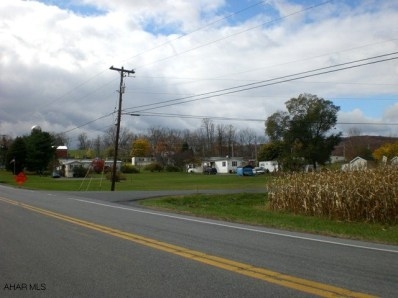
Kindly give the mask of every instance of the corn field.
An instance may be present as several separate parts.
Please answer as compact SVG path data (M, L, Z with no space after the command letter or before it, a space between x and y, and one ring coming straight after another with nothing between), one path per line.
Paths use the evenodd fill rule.
M269 206L271 210L291 212L297 214L324 217L335 220L377 223L394 225L398 223L398 167L385 166L379 168L348 172L336 171L285 174L274 179L268 184L268 190Z

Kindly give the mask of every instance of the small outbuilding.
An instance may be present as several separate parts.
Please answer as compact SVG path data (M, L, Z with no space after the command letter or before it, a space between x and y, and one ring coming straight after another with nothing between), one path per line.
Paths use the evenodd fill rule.
M358 156L350 161L348 164L343 164L342 166L342 170L345 171L366 170L368 161Z

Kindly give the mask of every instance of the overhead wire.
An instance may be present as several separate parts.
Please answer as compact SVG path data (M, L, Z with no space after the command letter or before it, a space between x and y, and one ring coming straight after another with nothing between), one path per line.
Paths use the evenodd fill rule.
M180 53L149 63L152 65L162 61L170 59L206 46L231 37L254 29L269 23L275 22L292 16L315 8L326 4L334 0L329 0L318 4L307 7L303 9L278 18L274 19L253 27L248 28L242 31L226 36L221 39L215 40L209 43L203 44L197 47L192 48ZM170 41L165 42L151 48L123 61L128 61L148 53L154 50L169 44L173 41L186 37L194 33L214 25L215 24L224 20L232 17L259 5L266 3L268 1L260 1L241 9L226 16L218 19L194 30L182 35L175 38ZM79 84L77 86L43 105L47 107L64 98L68 95L72 93L103 73L109 69L107 68L103 70L90 77L86 80ZM136 69L141 67L142 68L150 64L142 66L142 65L135 68ZM97 90L92 93L98 92ZM84 98L85 96L81 97Z
M234 121L257 122L265 122L265 119L247 118L229 117L211 116L183 114L169 113L144 112L144 113L134 115L132 116L153 117L166 117L177 118L200 119L206 119L228 121ZM397 126L398 123L391 123L369 122L336 122L336 125L374 125L393 126ZM126 115L130 115L130 113L123 113ZM310 122L313 123L319 123L317 122Z
M219 96L236 93L280 83L296 80L312 76L328 73L329 72L324 72L295 78L287 79L288 77L306 73L305 71L301 73L295 74L283 77L276 78L269 80L261 81L252 83L219 90L206 93L192 95L185 97L174 99L153 104L129 108L127 109L137 109L152 106L152 109L156 109L173 105L186 103L197 100L207 99L207 98ZM290 14L250 28L245 29L245 30L229 36L222 39L216 40L210 43L202 44L199 48L224 39L256 28L270 22L274 22L282 19L319 6L324 5L333 1L327 1L311 6L299 11L294 12ZM257 5L264 4L266 1L261 1L239 11L194 30L191 32L178 37L174 40L181 38L205 28L248 9L249 9ZM150 51L170 43L170 40L149 50L136 55L131 58L136 58L137 56L142 55ZM362 66L367 64L362 64L362 65L355 66L329 71L331 72ZM102 116L92 121L87 122L87 125L102 118ZM269 83L272 80L282 80L277 82ZM192 51L198 48L197 46L196 48L192 48L186 51ZM201 98L186 100L188 99L201 96ZM369 64L381 62L384 61L375 61L377 62L366 63ZM330 66L331 67L335 67L338 65ZM393 58L389 60L396 59L397 58ZM170 104L166 105L168 101ZM183 53L179 53L180 56ZM165 57L168 59L171 57ZM312 72L317 70L312 70ZM150 110L149 108L145 110Z
M392 60L398 59L398 57L386 57L398 54L398 52L390 53L356 60L316 69L290 75L283 76L271 79L260 81L256 83L247 84L204 93L176 99L169 100L161 102L123 109L122 114L134 114L139 115L144 112L164 107L196 101L245 91L268 86L292 81L320 75L344 70ZM112 112L80 125L77 127L64 132L65 133L72 131L114 114L114 112ZM377 58L384 58L384 59L373 61L368 61ZM343 66L345 65L349 65L341 68L331 69L339 66ZM350 65L349 64L357 63L358 62L363 62L362 64ZM133 110L133 112L126 112L129 110ZM199 98L192 98L197 97Z
M398 59L398 56L388 58L386 57L398 54L397 52L380 55L352 61L306 71L293 74L260 81L252 83L235 86L214 91L207 92L164 101L127 108L123 110L137 110L137 112L150 110L185 103L206 99L213 97L217 97L234 93L246 91L263 87L292 81L315 76L334 72L363 66L388 61ZM370 60L379 59L385 57L384 59L373 61L368 61ZM350 65L359 62L363 62L362 64Z

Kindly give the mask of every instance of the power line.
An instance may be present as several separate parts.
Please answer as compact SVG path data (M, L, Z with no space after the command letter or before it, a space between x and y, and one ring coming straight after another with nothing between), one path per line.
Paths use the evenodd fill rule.
M155 117L165 117L178 118L199 119L201 120L206 119L217 120L230 121L234 121L257 122L265 122L265 119L247 118L227 117L213 116L195 115L183 114L167 113L163 113L148 112L140 114L131 114L132 116ZM392 123L370 122L336 122L336 125L371 125L394 126L398 126L398 123ZM131 115L130 113L123 113L127 115ZM313 123L320 123L318 122L310 122Z
M164 101L125 109L126 110L136 110L139 112L186 103L231 94L250 90L268 86L292 81L315 76L359 67L372 64L398 59L398 57L392 57L388 58L386 57L398 54L398 52L390 53L343 63L311 70L293 74L274 78L247 84L240 85L209 92ZM365 63L342 67L343 66L353 64L359 62L363 62ZM384 59L373 61L369 61L369 60L382 58L385 57Z
M398 59L398 57L392 57L386 58L389 56L396 55L398 52L385 54L376 56L357 60L339 64L298 73L261 81L218 90L184 97L175 99L168 100L151 104L143 105L124 109L122 113L128 114L127 110L134 110L130 113L140 114L147 111L165 107L187 103L231 94L250 90L269 86L315 76L359 67ZM73 129L63 132L66 133L84 126L106 117L113 115L113 113L109 113L79 126ZM363 63L329 70L331 68L352 64L359 62L365 62ZM368 61L377 58L382 58L385 57L384 59L373 61ZM325 71L318 72L323 69ZM144 108L146 109L139 109Z
M263 4L267 1L260 1L258 2L243 8L224 17L218 19L194 30L182 35L175 38L170 41L165 42L158 45L148 50L142 52L132 57L125 59L127 61L138 57L169 44L174 41L178 40L209 27L213 26L215 24L232 17L252 8ZM75 91L102 74L109 69L105 69L100 71L77 85L77 86L73 88L61 95L44 104L37 106L38 107L50 106L66 97L67 95L71 94ZM79 97L80 99L88 96L87 93L84 97ZM106 85L112 82L114 80L110 80ZM91 93L99 92L96 90Z
M233 13L225 17L221 18L206 25L198 28L190 32L183 35L179 36L172 40L161 44L154 47L146 51L144 51L128 59L132 59L140 56L153 50L161 47L168 44L173 41L179 39L183 38L191 34L204 29L213 25L225 19L227 19L242 12L252 8L259 5L267 3L265 1L260 1ZM256 26L249 28L245 30L232 35L226 37L222 39L213 41L212 43L217 42L229 37L251 30L269 23L275 22L279 20L287 18L294 15L326 4L332 2L332 0L326 1L303 9L299 11L296 11L292 13L279 18L274 19ZM75 88L56 98L46 106L53 104L55 102L60 100L77 89L81 87L89 81L96 77L105 72L105 69L80 84ZM204 44L199 47L205 47L208 44ZM170 56L165 59L171 58ZM183 53L179 53L180 56ZM99 91L97 90L92 93ZM155 60L152 64L156 62ZM190 50L194 50L194 48ZM82 97L83 98L87 96Z

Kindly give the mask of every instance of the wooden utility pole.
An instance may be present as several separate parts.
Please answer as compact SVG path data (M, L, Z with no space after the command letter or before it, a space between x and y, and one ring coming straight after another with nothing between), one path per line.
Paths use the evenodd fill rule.
M114 150L114 157L112 173L112 178L111 191L115 190L116 175L117 167L117 161L119 142L120 126L121 120L122 98L122 94L124 93L125 87L123 81L124 77L127 75L133 74L136 72L133 70L126 70L122 67L120 68L116 68L112 66L110 68L111 70L115 70L120 72L120 76L119 97L119 102L116 129L115 143Z

